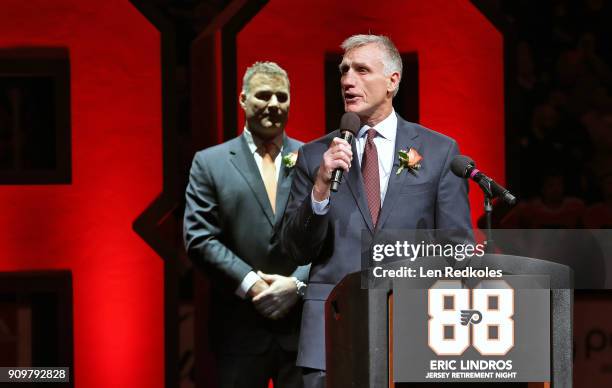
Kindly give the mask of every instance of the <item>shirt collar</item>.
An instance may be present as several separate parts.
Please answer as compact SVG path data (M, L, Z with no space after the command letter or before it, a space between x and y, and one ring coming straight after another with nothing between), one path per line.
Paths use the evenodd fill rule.
M253 135L245 125L243 132L245 139L250 150L252 154L256 153L258 149L264 142L263 140ZM272 140L277 147L279 151L282 151L283 141L283 132L276 137Z
M392 111L386 118L373 127L377 130L378 135L388 140L395 141L396 134L397 130L397 117L393 108ZM372 126L365 125L360 128L358 137L366 136L367 130Z

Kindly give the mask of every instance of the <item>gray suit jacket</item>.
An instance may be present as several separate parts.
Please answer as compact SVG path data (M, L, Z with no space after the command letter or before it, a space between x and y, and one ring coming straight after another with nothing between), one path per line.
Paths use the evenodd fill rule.
M275 339L285 350L296 350L301 304L296 305L289 316L279 321L267 320L255 311L250 300L241 300L234 292L248 272L260 270L265 273L294 276L303 281L307 281L309 266L298 266L289 260L282 250L278 237L291 185L293 170L282 165L277 188L276 215L272 211L263 181L253 156L243 135L227 142L196 153L191 168L189 182L186 191L186 204L184 220L184 238L188 255L196 266L205 270L213 285L210 311L211 341L216 351L233 354L257 354L266 350ZM302 143L285 136L283 140L283 155L297 150Z
M398 123L393 167L376 229L373 226L367 203L359 163L353 163L338 192L331 195L329 212L324 215L315 215L312 210L311 191L322 156L334 136L339 136L337 131L303 146L300 151L282 232L282 241L291 258L298 264L312 263L308 289L305 295L297 363L301 366L325 370L324 302L335 285L348 274L360 270L361 256L361 234L364 230L373 235L380 229L440 229L471 230L471 219L467 194L468 190L467 182L453 175L450 169L451 160L459 153L455 140L416 124L405 121L398 116ZM396 174L399 165L397 150L415 148L423 157L421 169L414 175L406 171ZM353 155L357 154L353 143Z

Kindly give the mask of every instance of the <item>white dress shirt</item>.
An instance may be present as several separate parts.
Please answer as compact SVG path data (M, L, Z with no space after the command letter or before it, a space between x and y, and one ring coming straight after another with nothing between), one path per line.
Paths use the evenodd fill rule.
M250 151L254 158L259 170L261 176L262 173L262 156L257 151L263 143L261 139L254 137L250 131L245 127L244 130L244 136ZM254 272L250 271L245 277L234 293L239 297L245 299L249 290L257 281L262 279ZM283 143L283 136L282 134L273 139L273 141L278 147L279 151L274 160L276 171L276 176L277 182L280 172L282 159Z
M394 158L395 142L397 130L397 117L393 109L391 114L378 124L373 127L377 130L377 136L373 139L377 149L379 170L380 184L381 206L382 207L388 186L389 178L392 170ZM361 128L356 138L355 137L357 155L360 165L362 159L367 138L367 132L370 126L364 124ZM326 214L329 208L329 198L319 202L315 200L313 193L311 193L312 208L314 213L320 215Z

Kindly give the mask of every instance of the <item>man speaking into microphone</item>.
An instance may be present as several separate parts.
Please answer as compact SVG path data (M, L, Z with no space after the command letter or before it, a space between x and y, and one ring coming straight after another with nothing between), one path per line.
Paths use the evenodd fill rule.
M282 230L282 243L292 259L298 264L312 263L308 287L304 301L297 365L303 367L305 387L325 387L325 338L324 303L333 287L348 274L360 270L361 234L364 229L373 235L380 229L437 229L470 230L471 224L466 181L455 176L450 170L451 161L458 153L458 146L453 139L414 123L406 122L394 112L392 101L397 92L402 75L402 62L398 50L388 37L374 35L353 35L342 43L344 54L339 67L341 75L341 89L345 111L354 113L360 118L355 138L350 144L337 131L303 146L300 151ZM343 180L336 193L332 191L332 176L337 169L343 170Z

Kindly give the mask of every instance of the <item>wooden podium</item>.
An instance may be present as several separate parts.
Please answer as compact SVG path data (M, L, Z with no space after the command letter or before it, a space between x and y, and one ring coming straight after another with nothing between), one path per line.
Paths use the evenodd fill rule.
M367 388L436 386L441 383L393 383L393 310L394 303L393 282L387 279L374 288L362 289L362 272L356 272L346 276L333 290L326 301L325 310L326 332L326 358L327 388L354 387ZM481 258L474 257L469 262L469 266L475 269L486 267L501 270L504 275L546 275L550 280L550 358L551 362L550 369L551 381L523 383L449 383L453 387L499 385L503 386L540 387L572 387L572 305L573 301L572 272L569 267L546 261L524 257L505 255L486 255ZM425 269L437 269L449 266L449 262L443 258L437 257L419 258L419 265ZM403 259L386 265L384 269L395 269L415 264Z

